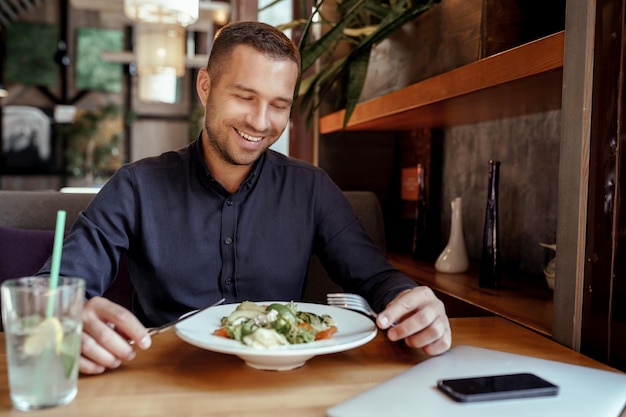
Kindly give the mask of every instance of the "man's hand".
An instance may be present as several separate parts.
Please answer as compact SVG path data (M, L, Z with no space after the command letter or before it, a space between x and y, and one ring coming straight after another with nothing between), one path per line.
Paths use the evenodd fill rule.
M151 340L147 330L129 310L107 299L100 297L94 297L85 303L83 311L83 330L81 340L81 357L79 363L80 372L86 374L98 374L103 372L108 368L116 368L121 365L122 361L131 360L135 357L135 351L128 341L133 340L136 346L142 349L150 348Z
M387 336L391 341L405 339L406 344L416 348L420 348L429 355L438 355L448 350L451 345L451 329L444 305L428 287L420 286L410 290L404 291L388 304L385 310L378 315L377 322L378 327L382 329L388 329ZM390 323L397 323L392 327Z

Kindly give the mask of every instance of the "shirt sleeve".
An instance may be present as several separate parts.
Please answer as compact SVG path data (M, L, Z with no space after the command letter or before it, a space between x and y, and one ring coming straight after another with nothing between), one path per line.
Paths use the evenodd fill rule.
M84 278L86 285L86 297L100 296L111 284L117 275L122 254L129 249L129 240L133 233L135 215L136 209L130 171L122 166L109 180L93 199L87 209L79 214L63 244L60 275ZM51 273L51 259L49 259L38 273L39 275Z
M363 295L376 311L382 311L395 296L403 291L418 286L415 282L392 266L388 261L384 252L366 233L359 218L355 215L351 205L343 193L328 177L322 184L316 200L316 212L319 219L317 229L314 249L332 280L348 291Z

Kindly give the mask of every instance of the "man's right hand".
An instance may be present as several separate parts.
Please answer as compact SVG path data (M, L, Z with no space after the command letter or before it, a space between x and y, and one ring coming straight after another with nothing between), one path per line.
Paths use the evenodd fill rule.
M105 298L95 297L85 303L83 311L83 328L81 340L81 357L79 363L79 371L84 374L101 374L108 368L113 369L119 367L123 361L132 360L135 356L134 346L129 344L130 340L134 341L134 345L142 349L148 349L151 345L151 339L146 328L141 323L129 310Z

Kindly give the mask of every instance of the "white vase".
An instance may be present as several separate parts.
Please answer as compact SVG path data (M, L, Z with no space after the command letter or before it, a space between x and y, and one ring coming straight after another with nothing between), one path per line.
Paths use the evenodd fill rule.
M465 272L469 267L469 262L465 245L462 224L462 198L458 197L451 201L451 222L450 235L448 243L436 261L435 265L435 269L439 272L452 274Z

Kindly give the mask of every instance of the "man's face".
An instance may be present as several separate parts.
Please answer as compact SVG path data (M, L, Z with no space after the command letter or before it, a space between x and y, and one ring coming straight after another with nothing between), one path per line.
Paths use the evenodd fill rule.
M215 83L207 77L206 92L199 86L200 97L206 107L205 130L208 136L208 144L223 161L231 165L252 165L265 150L278 140L288 123L293 96L298 74L297 64L289 60L276 60L247 46L239 45L233 52L230 65Z

